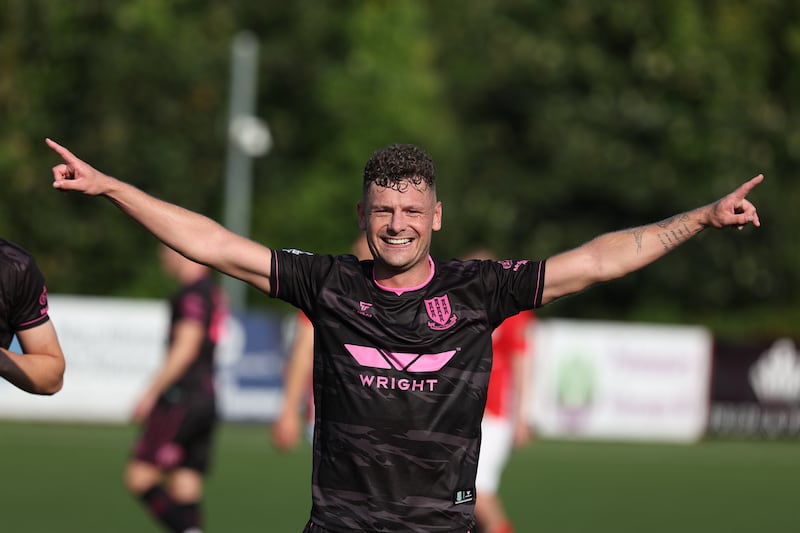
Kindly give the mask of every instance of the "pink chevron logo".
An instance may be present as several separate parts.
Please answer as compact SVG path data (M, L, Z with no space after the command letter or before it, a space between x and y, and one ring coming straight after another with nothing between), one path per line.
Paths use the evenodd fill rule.
M372 347L368 347L349 344L344 344L347 350L360 365L364 367L386 369L394 369L407 372L436 372L441 370L453 357L458 350L451 350L435 354L396 353Z

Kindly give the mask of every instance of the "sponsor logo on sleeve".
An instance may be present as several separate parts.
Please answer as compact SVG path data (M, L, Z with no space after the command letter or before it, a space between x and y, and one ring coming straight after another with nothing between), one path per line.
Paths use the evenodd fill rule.
M287 248L282 250L287 253L289 253L295 255L314 255L310 252L304 251L298 249L292 248Z

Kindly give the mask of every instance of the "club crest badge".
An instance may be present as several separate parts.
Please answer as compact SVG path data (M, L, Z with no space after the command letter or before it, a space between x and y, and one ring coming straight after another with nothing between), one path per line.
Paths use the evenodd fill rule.
M442 295L424 301L426 307L426 311L429 318L428 327L434 330L447 330L455 324L457 317L453 312L447 295Z

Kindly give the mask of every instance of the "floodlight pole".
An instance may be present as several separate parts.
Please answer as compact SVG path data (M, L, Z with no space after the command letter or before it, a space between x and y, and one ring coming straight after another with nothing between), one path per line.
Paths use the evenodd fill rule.
M252 182L252 168L253 158L266 154L270 147L271 141L266 125L255 116L258 61L258 40L252 32L241 32L234 37L230 56L232 65L230 84L228 142L225 174L224 225L233 232L249 238L251 210ZM232 311L240 312L245 310L247 285L243 282L231 277L225 276L222 281Z

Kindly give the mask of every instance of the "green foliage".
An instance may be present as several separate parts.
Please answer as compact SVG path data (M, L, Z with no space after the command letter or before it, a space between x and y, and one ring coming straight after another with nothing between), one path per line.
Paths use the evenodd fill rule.
M257 3L213 0L160 2L152 0L98 1L8 0L0 15L0 170L6 186L0 217L0 233L35 252L54 292L151 296L162 294L166 282L158 275L152 238L106 203L49 191L49 167L57 162L42 142L49 135L101 169L124 178L152 194L221 219L232 37L242 30L254 31L260 42L258 112L269 124L276 143L271 153L255 162L251 236L270 245L328 252L346 251L357 229L355 211L363 165L373 150L395 141L422 144L437 160L440 198L444 201L444 228L433 242L436 255L458 256L480 243L505 256L543 258L607 231L659 220L718 198L752 175L763 172L768 180L753 194L764 226L758 231L706 233L644 271L557 304L542 313L585 317L706 323L721 332L791 331L794 321L786 318L800 286L800 248L791 244L800 191L793 172L800 158L797 105L800 73L788 66L800 60L800 6L777 0L618 2L501 0L494 2L439 0ZM268 305L262 295L250 294L250 306Z
M791 105L784 68L774 57L784 55L784 39L777 37L797 27L797 9L781 2L741 3L657 2L508 2L473 4L460 12L465 21L445 28L442 65L450 71L451 90L468 150L480 157L468 161L468 177L449 199L470 210L462 240L475 236L507 254L542 257L579 244L601 232L656 220L715 199L749 177L763 171L769 180L754 196L766 227L739 235L705 235L643 272L556 305L549 312L587 317L708 321L707 315L725 313L726 308L749 306L762 312L791 301L789 265L794 265L798 248L784 245L790 219L770 216L791 187L783 176L795 163L783 147L791 129ZM448 7L438 3L444 21Z

